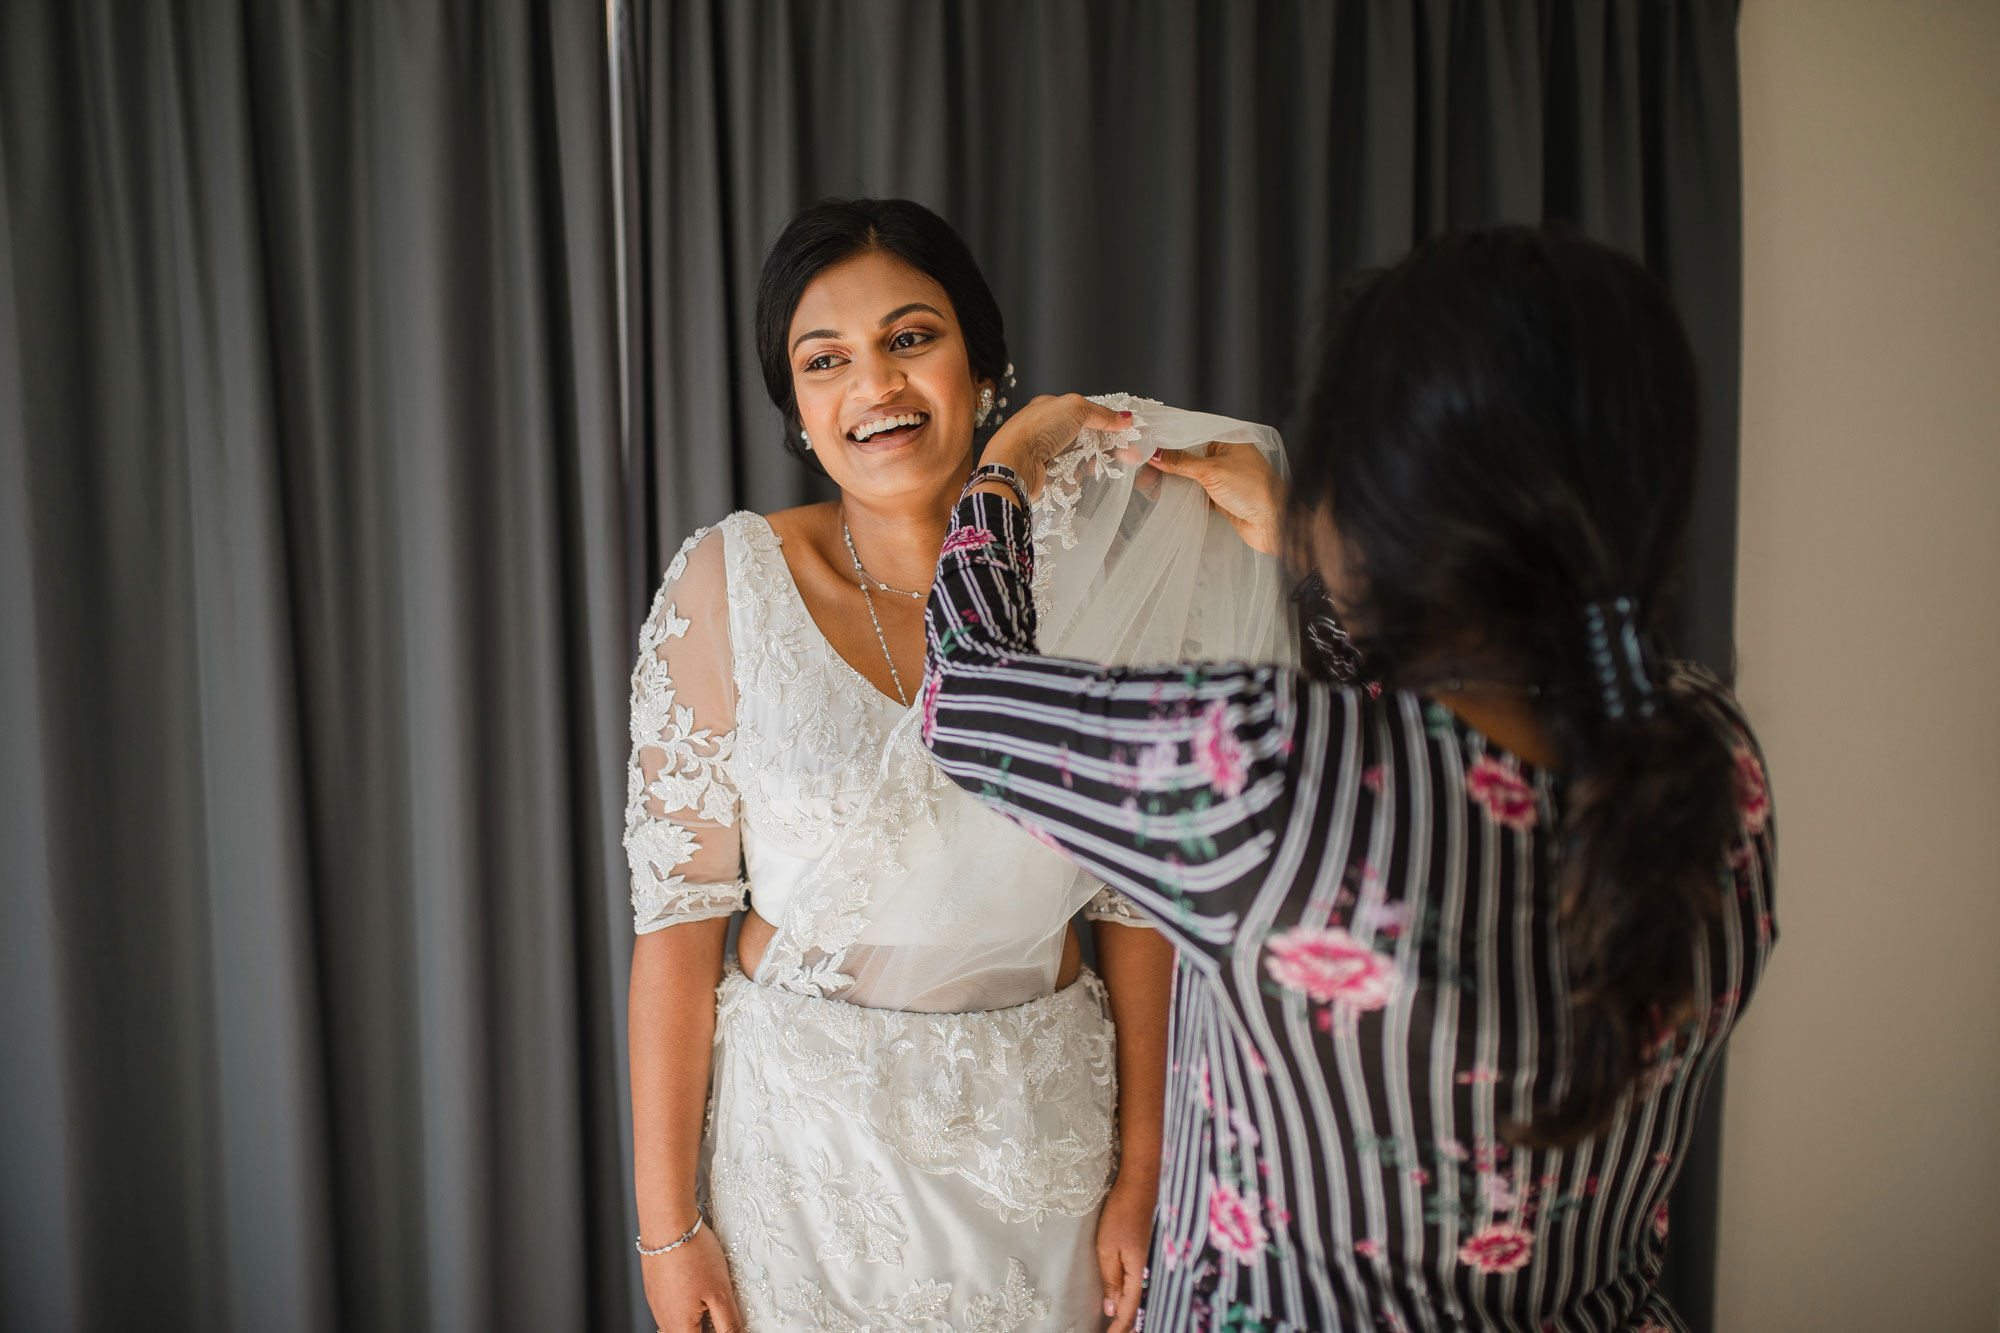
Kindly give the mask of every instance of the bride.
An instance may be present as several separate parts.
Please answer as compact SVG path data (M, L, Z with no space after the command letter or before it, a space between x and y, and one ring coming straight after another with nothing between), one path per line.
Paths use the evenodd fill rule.
M661 1330L811 1329L1130 1330L1136 1316L1157 1191L1171 949L1112 892L942 778L918 736L924 603L954 502L975 470L974 432L1006 404L1007 361L1000 312L970 255L946 222L908 200L823 201L792 220L769 254L757 296L756 336L767 385L805 456L839 484L840 500L768 515L737 513L690 538L670 565L642 629L633 685L626 836L636 928L629 1006L638 1241L647 1300ZM1123 399L1101 410L1105 429L1038 501L1036 542L1047 546L1043 648L1107 661L1280 654L1276 576L1207 516L1198 486L1116 462L1137 447L1233 437L1275 451L1269 431ZM1097 974L1083 967L1072 917L1096 922ZM728 919L746 907L734 960L725 959ZM1123 621L1096 611L1147 606Z

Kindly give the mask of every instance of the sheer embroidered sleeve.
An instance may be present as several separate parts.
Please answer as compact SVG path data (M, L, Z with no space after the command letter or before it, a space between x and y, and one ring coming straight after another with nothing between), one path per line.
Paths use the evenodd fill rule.
M628 772L624 844L628 856L636 933L732 914L744 905L748 892L740 870L739 797L728 771L734 737L736 704L732 668L722 533L704 530L692 536L669 566L639 635L637 660L631 682L630 729L632 746Z

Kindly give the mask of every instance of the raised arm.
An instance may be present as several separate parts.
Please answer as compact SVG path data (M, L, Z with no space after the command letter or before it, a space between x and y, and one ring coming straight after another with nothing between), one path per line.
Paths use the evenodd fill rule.
M957 507L928 610L924 737L942 767L955 781L1025 826L1060 845L1180 941L1214 949L1231 939L1241 905L1260 883L1285 818L1298 680L1289 672L1269 666L1235 665L1116 669L1036 655L1031 533L1027 513L1008 495L975 489Z
M641 633L631 692L631 740L624 843L630 864L635 943L628 1000L628 1042L633 1110L635 1185L641 1245L656 1250L680 1238L695 1224L697 1172L728 918L743 903L737 793L727 773L735 718L721 533L695 534L671 564ZM641 1260L648 1302L660 1328L696 1328L705 1312L720 1329L741 1328L721 1247L705 1224L689 1243Z

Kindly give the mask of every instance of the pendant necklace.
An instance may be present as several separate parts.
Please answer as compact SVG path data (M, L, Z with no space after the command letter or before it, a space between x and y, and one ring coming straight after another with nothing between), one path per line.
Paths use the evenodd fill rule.
M888 646L873 603L870 585L885 591L923 600L928 597L928 593L895 588L875 578L866 571L859 558L843 514L843 538L858 578L865 602L899 700L905 707L909 707L909 701L900 680L900 676Z

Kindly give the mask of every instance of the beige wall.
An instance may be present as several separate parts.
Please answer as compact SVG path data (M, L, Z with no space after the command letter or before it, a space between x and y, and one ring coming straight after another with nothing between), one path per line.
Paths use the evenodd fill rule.
M2000 1329L2000 0L1744 0L1741 23L1745 205L1742 528L1738 623L1741 693L1768 749L1780 816L1780 949L1733 1047L1724 1134L1719 1330L1919 1330L1926 1333Z

